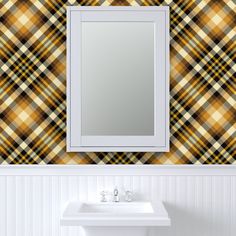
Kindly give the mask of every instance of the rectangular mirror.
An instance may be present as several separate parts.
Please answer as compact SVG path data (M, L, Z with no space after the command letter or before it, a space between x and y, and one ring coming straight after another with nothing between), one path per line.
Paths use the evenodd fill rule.
M82 25L82 135L142 135L154 135L154 24L144 22L84 22Z
M67 151L168 151L169 147L169 104L169 87L168 83L169 69L169 44L168 40L169 28L169 20L168 7L68 7L67 16L67 143Z

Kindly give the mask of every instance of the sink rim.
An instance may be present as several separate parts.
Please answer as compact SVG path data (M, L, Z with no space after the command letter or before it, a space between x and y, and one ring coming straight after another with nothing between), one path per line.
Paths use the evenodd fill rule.
M82 226L141 226L139 227L148 226L169 226L171 222L167 212L161 200L156 203L149 201L144 201L136 202L138 201L128 202L117 202L119 203L111 202L106 202L80 201L71 201L67 203L64 211L62 212L61 221L61 225ZM79 212L78 209L83 204L88 204L108 205L115 206L122 205L126 205L151 204L152 208L153 208L153 212L149 213L126 213L128 212L121 213L117 213L119 214L113 212L109 213L99 212Z

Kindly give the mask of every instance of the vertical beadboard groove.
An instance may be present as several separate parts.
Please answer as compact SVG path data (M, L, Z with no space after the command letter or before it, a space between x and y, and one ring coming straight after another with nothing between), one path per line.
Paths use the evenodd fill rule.
M197 186L196 182L197 178L194 176L192 177L191 178L191 182L190 180L192 187L192 203L190 200L190 204L189 211L190 213L192 208L193 209L194 215L194 224L192 224L192 229L194 232L197 232L197 228L198 218L196 213L197 209L197 200L198 202L197 195ZM196 236L196 233L194 235Z
M6 203L7 198L6 191L7 186L6 181L7 177L3 176L1 176L0 179L0 235L6 235L7 224L6 217L7 212Z
M60 177L61 193L60 191L61 199L61 209L64 209L66 203L69 199L69 196L68 191L69 193L68 186L68 177L62 176L64 177ZM61 235L64 236L68 235L69 236L69 228L67 227L60 227L61 231ZM80 197L79 200L81 200Z
M228 214L230 216L231 216L230 211L227 215L227 209L229 209L231 208L230 204L231 200L231 191L230 186L231 182L231 178L227 176L226 175L223 179L223 185L224 189L222 199L222 216L225 228L226 228L226 235L230 235L230 224L231 218L228 219Z
M12 177L7 177L7 210L8 208L7 215L7 236L15 236L16 234L16 210L16 205L15 198L17 197L15 185L16 185L16 181L15 183L16 177L14 176L10 176Z
M24 177L22 176L17 176L16 179L16 189L17 197L15 197L16 205L16 213L15 211L16 219L16 236L26 235L25 234L24 229L25 228L21 226L24 225L25 213L24 209L25 207L25 201L24 203L25 195L25 191L24 186L25 188L24 181Z
M135 200L152 200L150 201L162 200L167 208L172 219L172 226L169 228L164 227L160 228L153 228L150 233L150 236L162 235L163 236L187 236L191 235L196 236L233 236L236 231L236 176L196 176L177 175L173 176L169 175L136 175L134 176L125 174L120 176L111 175L95 176L97 175L45 176L0 176L0 236L85 236L79 227L61 227L59 222L61 210L69 200L73 200L78 199L82 201L87 201L99 200L101 190L112 191L116 185L119 188L121 200L124 200L124 191L129 190L133 191Z
M48 177L44 176L42 178L42 206L44 206L42 210L42 222L43 234L41 235L46 236L47 236L47 230L48 232L47 225L47 214L48 216L47 211L48 211L47 204L47 194L46 196L47 190L46 186L47 180Z
M236 231L236 223L235 225L236 219L236 177L231 177L231 192L232 190L231 195L231 222L230 220L231 224L231 236L234 236Z
M215 193L216 191L216 187L215 178L211 177L212 181L211 188L211 228L210 226L211 231L211 235L215 234L215 229L216 227L219 227L213 223L215 223L215 205L216 197ZM214 224L215 226L215 227L214 229Z
M203 197L203 177L201 176L197 177L196 178L196 208L197 224L197 228L201 230L201 234L204 234L204 230L202 226L204 224L203 215Z

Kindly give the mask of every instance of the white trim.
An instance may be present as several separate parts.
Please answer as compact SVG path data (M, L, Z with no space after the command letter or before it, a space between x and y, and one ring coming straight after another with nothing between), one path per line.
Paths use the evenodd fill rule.
M99 175L104 176L131 176L135 175L146 176L236 176L236 165L0 165L0 176L59 176L95 176Z
M69 25L70 29L70 33L68 36L69 45L68 51L70 51L69 65L67 69L70 70L70 77L67 78L67 84L70 84L70 93L66 95L70 98L70 103L66 105L69 106L68 110L67 119L70 119L70 126L67 132L67 136L70 136L70 146L81 146L81 124L79 117L81 117L81 99L77 99L77 94L81 94L81 71L79 70L81 63L81 36L81 13L72 11L70 14L70 23ZM73 48L70 46L73 45Z
M168 32L166 29L166 48L165 46L166 54L166 59L164 60L169 61L169 63L168 63L165 64L166 68L165 73L166 73L165 77L166 81L165 85L166 85L165 91L167 91L165 95L166 96L165 99L166 105L165 103L166 110L165 115L166 113L165 121L167 125L165 125L165 129L166 138L165 136L166 142L166 149L169 150L170 148L170 126L169 128L170 121L170 37L169 26L168 28ZM166 9L166 11L165 17L166 25L170 26L170 13L169 8L169 6L167 11Z
M67 8L67 28L69 28L67 36L67 48L68 52L67 59L67 87L68 85L67 94L67 151L69 152L80 151L78 152L95 151L143 151L164 152L169 151L169 76L169 6L159 7L160 6L145 7L83 7L71 6ZM147 137L139 136L130 139L126 136L93 136L86 137L81 135L81 105L80 103L81 91L77 89L81 87L82 78L80 73L81 57L77 58L81 49L81 39L80 24L84 21L147 21L154 22L155 26L154 34L163 35L163 40L155 40L155 95L155 125L154 136ZM156 95L158 90L159 100ZM71 50L72 44L74 48ZM137 148L132 147L137 145ZM157 75L156 71L160 73Z
M139 146L133 147L109 147L76 147L78 146L72 147L73 146L67 147L67 151L72 152L168 152L169 150L169 145L161 147L162 146L154 147L137 147Z
M97 7L91 6L67 6L67 9L70 10L88 11L124 11L169 11L169 6L139 6L135 7L131 6L107 6L109 7L101 6Z
M148 136L122 136L122 138L119 136L82 136L81 134L81 142L83 147L92 147L96 150L96 147L119 147L124 146L124 148L129 147L129 149L135 147L157 147L164 146L161 141L162 141L160 135Z
M71 33L70 28L72 28L67 26L70 26L70 19L71 17L69 8L67 8L67 25L66 29L67 31L66 50L67 48L66 57L66 74L67 78L69 78L71 77L70 70L71 65L70 60L71 56L70 49L70 35ZM66 97L66 101L67 107L66 105L66 110L67 118L68 116L70 117L69 112L70 114L71 101L70 96L67 95L70 94L71 89L69 81L67 80L66 88L66 92L67 96ZM68 135L72 132L69 130L71 126L70 118L68 118L66 119L67 132L66 143L66 147L69 147L71 143L70 135Z

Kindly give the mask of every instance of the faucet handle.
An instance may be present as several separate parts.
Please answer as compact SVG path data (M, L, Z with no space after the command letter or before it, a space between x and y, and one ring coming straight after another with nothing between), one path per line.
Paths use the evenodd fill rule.
M130 190L126 191L125 192L125 201L130 202L133 200L133 195L132 191L128 191Z
M103 191L100 193L101 197L101 202L107 202L107 201L106 197L107 193L106 191Z

